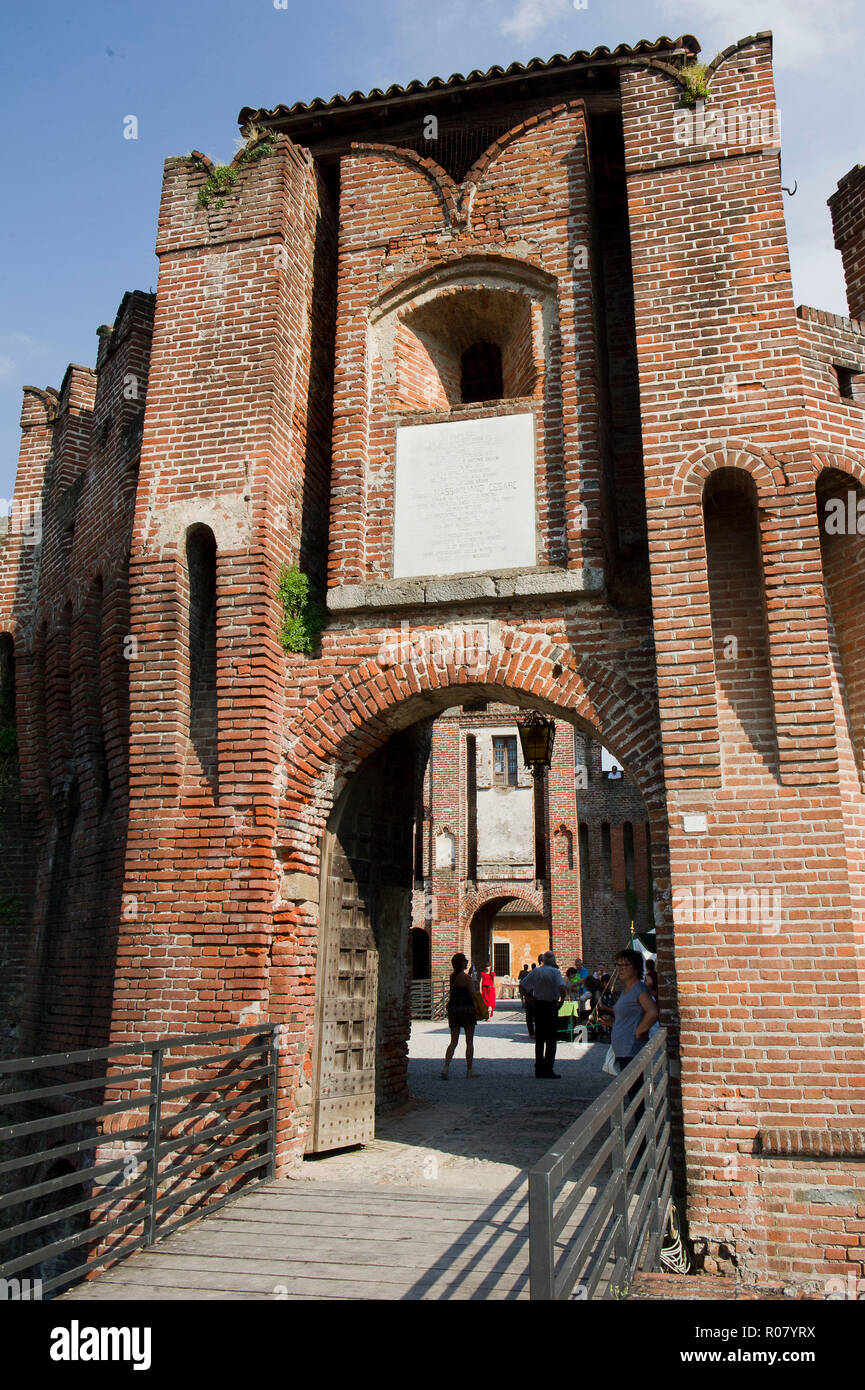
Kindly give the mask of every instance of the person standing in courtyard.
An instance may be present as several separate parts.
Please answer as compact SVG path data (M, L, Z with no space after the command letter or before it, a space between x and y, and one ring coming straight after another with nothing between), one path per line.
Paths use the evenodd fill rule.
M540 965L522 982L525 995L531 995L534 1006L535 1046L535 1076L539 1079L558 1079L559 1074L554 1071L557 1043L558 1010L567 993L567 985L557 966L554 951L543 952Z
M519 990L525 1013L525 1018L528 1034L534 1040L535 1034L534 1000L530 991L524 988L526 982L536 970L537 966L533 963L530 969L526 969L520 980Z
M452 973L450 977L450 991L447 1008L447 1017L452 1039L447 1049L441 1074L442 1079L448 1079L448 1070L457 1046L461 1030L465 1030L467 1075L469 1079L477 1074L473 1071L473 1044L477 1016L474 997L475 989L471 976L467 972L468 960L462 953L452 956Z
M495 975L493 971L491 962L487 962L485 969L481 976L480 990L484 1003L488 1006L490 1019L493 1015L496 1007L496 996Z
M622 990L612 1010L602 1010L612 1015L613 1021L611 1042L620 1073L647 1042L649 1031L658 1018L658 1008L643 979L644 958L637 950L625 949L617 955L616 964L622 985Z

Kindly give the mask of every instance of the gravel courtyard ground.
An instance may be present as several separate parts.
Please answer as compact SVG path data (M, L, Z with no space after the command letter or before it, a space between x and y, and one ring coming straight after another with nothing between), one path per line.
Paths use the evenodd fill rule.
M501 1192L524 1177L527 1170L612 1080L601 1069L605 1046L560 1043L556 1063L561 1080L539 1080L534 1077L534 1045L527 1033L520 1003L501 1000L492 1019L478 1026L475 1036L475 1077L467 1080L462 1037L446 1082L439 1076L450 1033L445 1022L413 1022L410 1044L409 1084L412 1098L406 1106L378 1117L376 1140L366 1148L329 1155L304 1164L303 1179L332 1182L344 1177L362 1183L422 1185L438 1182L450 1188L470 1188Z

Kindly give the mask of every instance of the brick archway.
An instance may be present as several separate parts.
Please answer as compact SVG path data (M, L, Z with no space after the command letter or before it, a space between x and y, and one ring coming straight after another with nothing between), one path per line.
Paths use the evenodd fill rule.
M768 450L733 440L726 440L709 450L699 449L692 452L679 465L672 480L671 492L672 496L697 505L701 505L704 486L711 475L719 469L741 470L747 473L753 481L759 501L765 502L788 485L784 472L779 462Z
M513 892L509 894L504 891L503 885L499 883L466 895L460 922L461 931L465 934L470 928L474 918L480 910L494 902L502 904L515 901L523 901L533 913L541 916L545 913L542 893L534 888L529 888L521 882L515 882Z
M299 989L320 1001L321 980L316 967L329 915L329 887L322 872L322 849L333 841L339 810L363 765L397 733L473 697L542 711L600 739L629 771L643 798L651 824L655 897L672 969L668 833L657 716L642 692L598 658L581 658L544 636L504 627L495 646L472 671L452 659L437 662L429 631L403 633L400 655L408 648L417 652L415 661L392 661L385 643L378 658L352 668L318 694L287 732L275 850L282 867L282 887L274 912L275 943L271 962L269 991L272 1008L294 1008ZM314 1037L310 1030L301 1074L313 1082ZM315 1091L302 1083L295 1102L301 1112L314 1102ZM305 963L298 971L291 942L303 942Z
M395 732L475 695L523 707L532 707L571 723L602 741L627 769L644 797L655 845L666 843L666 807L657 716L643 694L598 659L569 660L562 648L542 638L510 630L503 634L501 645L468 680L467 671L452 660L439 664L424 646L416 661L388 664L371 660L351 670L306 706L299 720L287 730L284 791L277 837L280 860L288 872L319 873L319 842L337 798L354 770Z
M831 470L846 474L865 487L865 462L857 458L832 451L822 450L813 456L813 476L816 484L823 472Z
M512 894L505 892L504 885L500 884L467 896L460 923L461 948L479 970L482 966L481 956L493 961L492 936L494 923L500 910L509 903L522 902L533 915L543 919L547 933L546 946L550 944L551 935L549 921L544 910L543 896L539 891L526 889L524 885L516 883ZM481 932L485 941L484 950L480 949Z

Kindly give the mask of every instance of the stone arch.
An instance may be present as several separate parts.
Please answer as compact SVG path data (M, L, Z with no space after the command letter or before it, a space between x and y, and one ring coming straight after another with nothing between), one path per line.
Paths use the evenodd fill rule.
M451 662L438 666L425 643L417 660L383 665L371 660L353 669L318 695L289 730L283 775L284 803L278 832L279 856L287 871L319 872L319 843L333 805L350 776L390 735L465 699L471 691L486 699L524 707L533 707L574 724L602 741L630 772L647 805L654 844L666 843L666 808L657 717L646 695L596 659L567 662L562 648L543 638L510 632L497 652L467 680L467 672ZM296 811L304 807L311 830L301 832Z
M460 922L460 946L479 973L493 957L491 936L494 922L500 909L510 902L524 901L533 914L543 918L549 931L549 924L545 915L540 893L533 890L524 893L515 891L509 894L501 883L478 896L472 896Z
M686 85L681 76L681 68L659 57L641 54L634 52L616 58L616 66L622 69L638 69L657 72L670 80L672 87L680 92L686 90ZM723 65L726 60L753 45L761 35L745 37L722 50L706 65L709 74L713 76ZM691 35L682 35L677 42L679 47L685 49L687 54L686 63L697 62L700 52L700 43Z
M390 159L416 170L432 184L441 202L446 221L453 229L462 229L468 225L475 196L479 185L489 170L508 146L538 126L555 119L568 111L585 114L585 103L581 98L560 103L534 114L502 134L476 159L460 184L433 159L409 148L374 142L354 142L351 146L351 155L358 157L370 156ZM641 65L660 67L673 78L677 78L676 70L668 66L650 61Z
M728 440L707 451L702 447L695 450L681 461L671 480L671 496L700 505L704 487L711 474L720 469L743 470L752 478L760 504L764 503L786 486L787 480L783 468L770 452L753 445Z
M503 355L504 396L546 395L557 383L545 370L548 349L558 331L558 296L555 278L531 262L493 253L474 253L423 266L387 288L369 311L368 343L371 360L377 360L381 379L378 388L394 394L399 409L448 409L460 402L460 352L480 338L496 343ZM427 390L419 400L411 400L406 393L399 364L403 360L415 363L409 378L426 381ZM531 376L517 388L516 375L525 375L525 365L516 374L508 368L509 355L520 363L531 362Z
M446 288L472 287L484 284L539 296L556 294L557 282L554 276L531 261L496 252L476 252L424 266L409 273L385 290L370 310L370 323L376 323L387 315L428 294Z

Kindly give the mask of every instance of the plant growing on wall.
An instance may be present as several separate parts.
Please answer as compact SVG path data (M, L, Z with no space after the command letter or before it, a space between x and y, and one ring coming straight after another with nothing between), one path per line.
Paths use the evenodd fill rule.
M207 208L216 197L215 209L221 209L235 185L241 169L246 164L257 161L270 153L276 145L272 135L253 126L244 131L246 142L238 156L229 165L210 165L197 154L190 155L194 165L208 173L207 179L198 192L197 199L199 206Z
M679 72L679 78L683 85L683 89L680 96L680 104L689 107L695 106L698 101L711 101L711 93L710 88L711 78L710 65L694 62L684 66Z
M280 574L278 593L283 611L279 632L280 641L286 651L308 654L317 646L327 617L322 607L309 598L309 578L295 565L283 567Z

